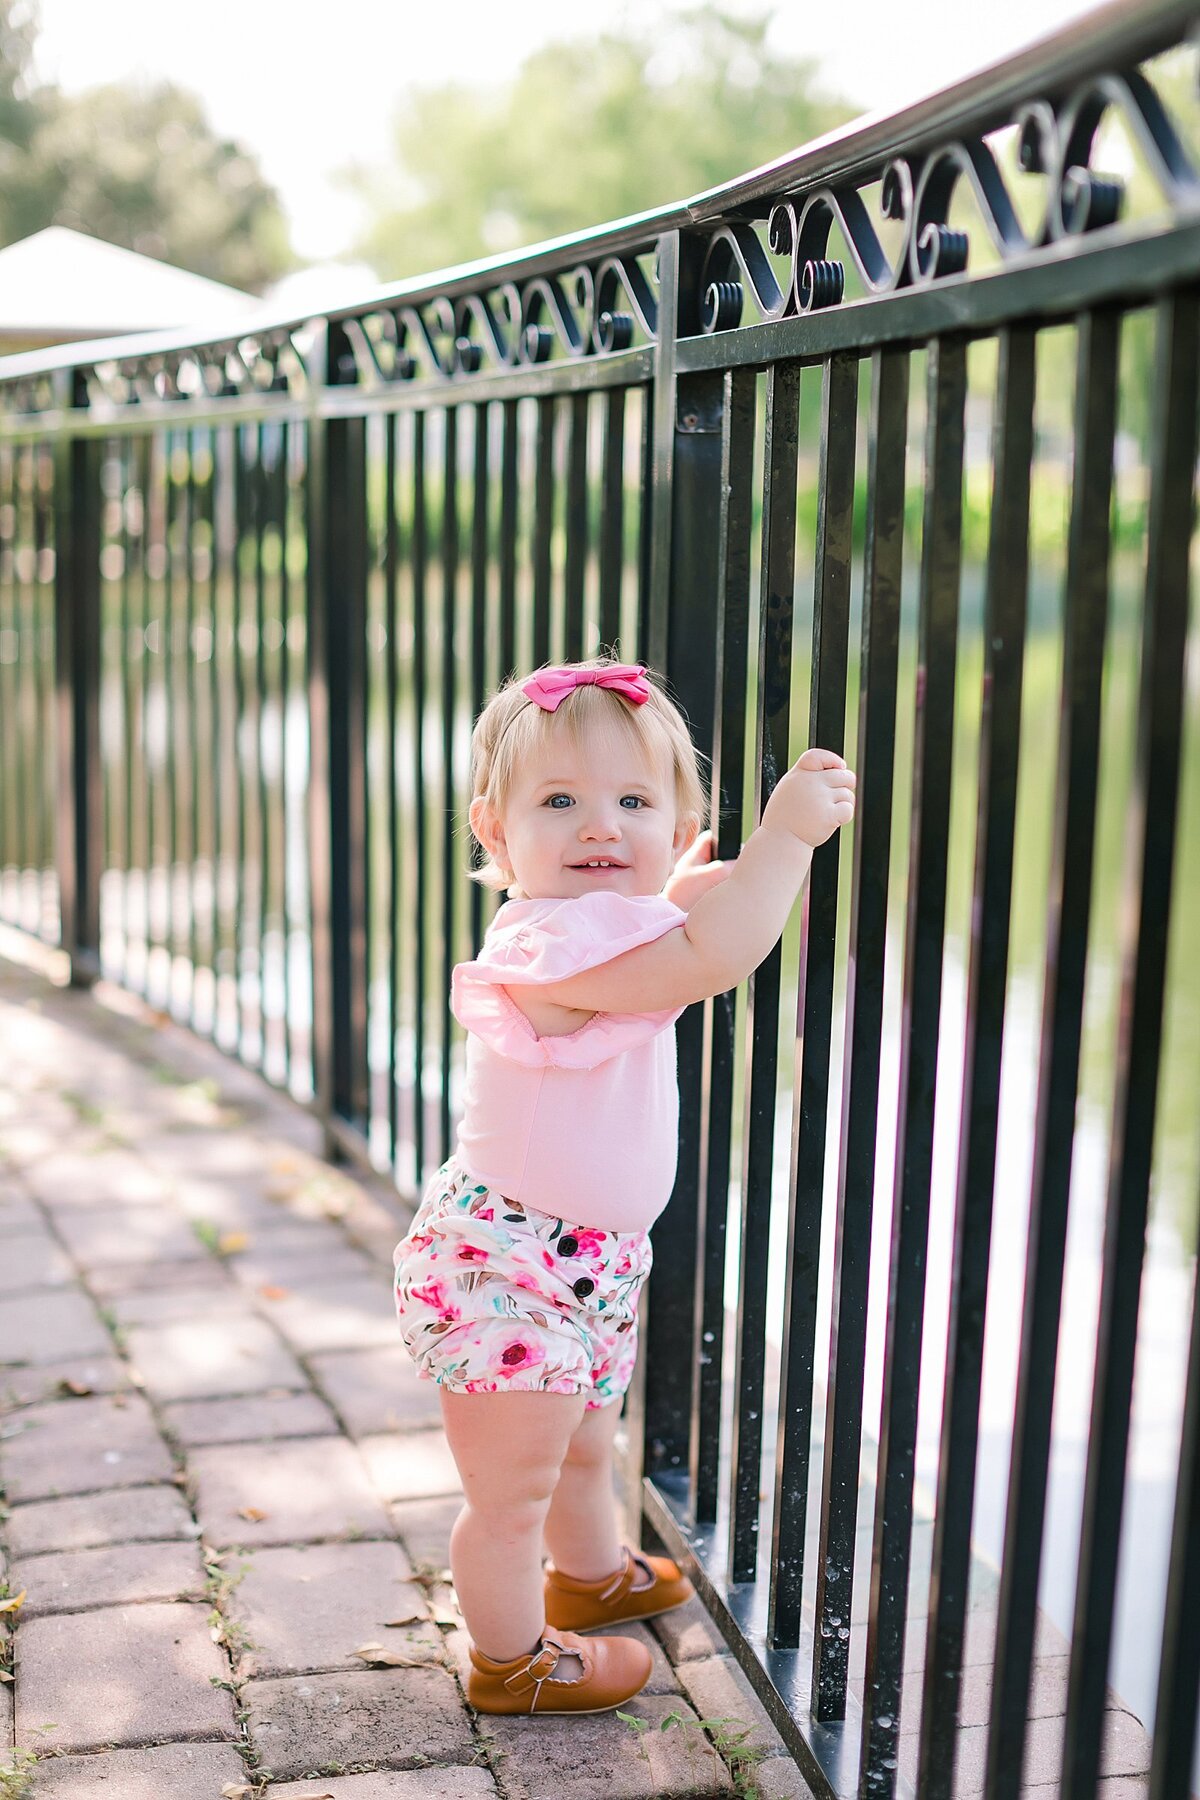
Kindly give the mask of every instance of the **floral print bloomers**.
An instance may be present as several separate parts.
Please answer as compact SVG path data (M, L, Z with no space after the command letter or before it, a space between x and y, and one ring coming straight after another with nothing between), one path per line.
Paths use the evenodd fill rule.
M421 1375L457 1392L538 1391L587 1395L590 1410L622 1399L637 1359L637 1301L653 1260L648 1232L619 1233L577 1226L511 1201L479 1182L452 1158L431 1179L408 1234L394 1250L396 1311L403 1340Z

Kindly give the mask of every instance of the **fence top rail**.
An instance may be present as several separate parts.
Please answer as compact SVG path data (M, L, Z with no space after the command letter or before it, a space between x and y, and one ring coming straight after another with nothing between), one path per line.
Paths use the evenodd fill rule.
M84 341L0 358L0 386L108 364L139 362L268 339L282 342L318 321L336 325L404 307L417 308L432 301L453 303L488 290L523 287L528 283L653 254L662 235L691 228L708 231L767 216L777 203L814 188L850 188L880 176L895 157L918 162L953 139L977 138L1012 122L1021 108L1036 103L1056 107L1068 92L1114 69L1126 68L1190 39L1200 47L1200 0L1110 0L1094 11L1017 52L895 113L864 115L767 164L690 199L530 246L524 250L427 273L369 291L361 300L330 309L280 313L269 308L249 309L243 320L209 333L188 327Z

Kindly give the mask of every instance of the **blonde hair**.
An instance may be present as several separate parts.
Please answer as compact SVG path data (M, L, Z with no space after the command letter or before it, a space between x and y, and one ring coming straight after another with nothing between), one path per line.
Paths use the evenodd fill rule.
M646 670L650 698L640 705L625 700L617 691L590 683L573 689L551 713L524 694L521 685L529 676L511 676L478 716L472 735L470 771L472 800L482 800L498 820L522 763L562 733L573 750L580 750L589 731L597 726L622 731L630 743L650 761L665 756L673 770L677 820L693 818L702 826L707 806L700 752L694 746L685 716L650 670ZM496 890L510 889L514 874L497 863L481 843L482 865L469 871L470 878ZM578 662L551 666L576 671L602 670L616 665L616 657L605 655Z

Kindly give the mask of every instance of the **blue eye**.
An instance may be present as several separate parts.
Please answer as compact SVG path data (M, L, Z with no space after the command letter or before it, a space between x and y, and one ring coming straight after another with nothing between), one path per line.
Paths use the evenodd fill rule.
M634 795L626 795L622 797L620 804L624 807L628 803L632 803L631 809L643 809L646 803L641 797Z
M573 805L573 802L570 796L559 792L548 797L544 804L549 807L556 810L564 810L564 807L558 805L559 801L564 802L566 807Z

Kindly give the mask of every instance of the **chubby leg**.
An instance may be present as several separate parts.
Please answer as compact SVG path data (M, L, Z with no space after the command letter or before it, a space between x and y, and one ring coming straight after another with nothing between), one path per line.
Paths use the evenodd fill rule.
M451 1533L450 1558L459 1603L474 1646L489 1658L506 1662L536 1647L545 1626L541 1553L542 1532L565 1456L584 1411L586 1397L534 1392L462 1394L441 1391L445 1432L462 1481L466 1503Z
M622 1567L623 1553L618 1527L613 1484L612 1445L621 1409L619 1400L585 1412L568 1443L545 1523L545 1544L557 1569L581 1581L599 1580Z

